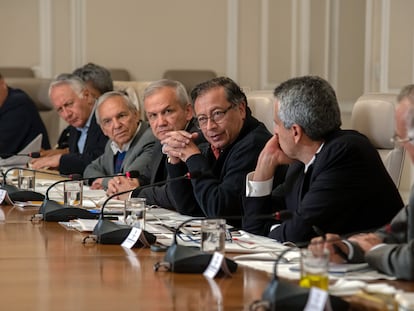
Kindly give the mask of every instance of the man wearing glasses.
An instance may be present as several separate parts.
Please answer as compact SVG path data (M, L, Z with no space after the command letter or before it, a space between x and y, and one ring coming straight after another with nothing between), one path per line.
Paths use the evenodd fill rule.
M180 131L169 132L161 142L163 146L163 152L168 155L168 161L167 170L171 178L181 176L188 172L198 172L202 175L192 180L177 181L170 184L171 189L176 203L178 212L192 216L227 217L228 223L235 225L240 225L241 221L238 217L242 215L242 204L241 197L244 187L244 180L247 173L253 169L260 151L271 136L265 125L253 117L247 103L246 96L237 84L229 78L223 77L218 77L199 84L191 91L191 97L196 118L199 126L207 142L198 146L193 142L197 134Z

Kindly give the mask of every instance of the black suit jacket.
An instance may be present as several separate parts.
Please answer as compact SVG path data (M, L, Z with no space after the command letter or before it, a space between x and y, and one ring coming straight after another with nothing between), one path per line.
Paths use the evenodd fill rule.
M93 114L87 136L84 149L82 154L80 154L77 145L80 133L75 127L71 126L70 125L68 142L69 148L69 153L61 156L59 166L59 172L62 174L82 174L87 165L100 156L104 151L106 143L108 139L103 133L100 127L96 122L95 114L92 112Z
M309 182L308 190L302 191L302 184L304 180L304 165L300 161L289 166L285 182L275 188L271 195L263 197L247 197L244 201L244 229L254 233L269 236L280 241L291 241L296 242L307 241L317 235L311 226L318 226L322 231L342 234L376 228L388 223L403 205L399 192L386 170L378 153L366 137L354 131L348 130L338 130L330 135L315 160ZM269 233L271 227L277 221L260 219L259 215L269 215L284 208L288 210L294 215Z
M145 197L147 204L160 206L164 208L175 209L176 205L170 191L170 185L168 183L158 186L148 187L141 190L140 188L135 189L132 194L133 197ZM154 146L151 164L147 166L147 167L141 176L150 176L149 180L144 181L140 179L140 185L151 184L158 182L166 181L168 178L168 174L166 166L166 156L162 152L162 144L157 140ZM199 137L195 143L198 144L205 141L204 137L200 131L195 125L195 119L192 119L187 126L186 129L189 133L199 132Z

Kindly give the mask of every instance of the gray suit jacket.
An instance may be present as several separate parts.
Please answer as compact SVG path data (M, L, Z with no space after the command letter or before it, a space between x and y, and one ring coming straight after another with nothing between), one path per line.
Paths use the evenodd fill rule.
M135 170L139 171L140 173L145 171L145 168L152 162L153 148L156 140L147 122L142 121L141 127L132 142L129 149L126 154L121 167L121 172L125 172ZM94 177L109 175L114 175L114 155L110 145L111 141L108 141L105 147L104 153L99 157L88 165L85 170L83 176L86 178L91 178L91 183ZM106 190L110 178L103 178L103 185ZM143 178L149 178L148 176Z
M370 266L386 274L395 276L399 279L414 280L414 205L410 203L406 206L395 216L390 224L375 232L375 233L383 238L384 244L364 254L362 250L358 246L353 243L354 249L354 255L351 262L359 262L365 260Z

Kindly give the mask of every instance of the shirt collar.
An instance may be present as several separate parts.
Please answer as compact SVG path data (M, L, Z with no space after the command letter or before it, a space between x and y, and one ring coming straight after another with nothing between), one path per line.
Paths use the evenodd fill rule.
M309 162L305 165L304 172L306 173L308 169L315 161L317 155L321 150L324 145L324 142L323 142L318 149L315 154Z
M94 106L86 123L84 126L85 127L76 127L77 130L83 132L83 131L87 131L89 129L91 122L93 116L95 112L95 106Z
M119 147L115 142L111 140L110 146L112 151L114 155L118 153L116 152L124 152L128 151L133 140L136 136L140 129L142 123L140 121L139 123L135 133L131 139L131 140L124 144L122 148L119 148Z

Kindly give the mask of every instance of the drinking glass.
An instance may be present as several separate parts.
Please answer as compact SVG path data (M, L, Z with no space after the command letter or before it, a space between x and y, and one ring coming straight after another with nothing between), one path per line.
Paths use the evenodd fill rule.
M135 198L130 198L126 200L125 199L124 216L124 222L128 225L136 227L141 229L144 230L145 226L146 203L146 199L144 198L139 198L133 197Z
M329 251L321 246L320 248L316 248L311 250L307 249L301 249L301 271L300 286L308 288L312 287L316 287L320 288L324 290L328 290L329 280L328 274L329 262Z
M66 181L68 182L64 182L64 205L79 207L82 207L83 193L83 181Z
M210 253L218 252L224 254L225 250L225 237L226 223L225 219L205 219L201 221L201 249L203 252Z
M19 169L18 172L18 188L22 190L28 190L35 191L35 172L21 169Z

